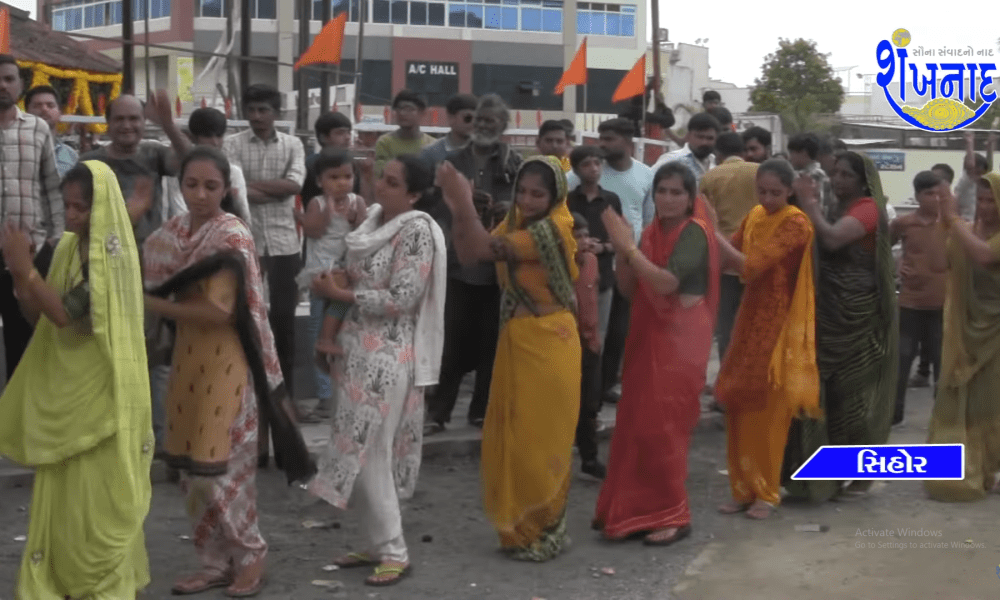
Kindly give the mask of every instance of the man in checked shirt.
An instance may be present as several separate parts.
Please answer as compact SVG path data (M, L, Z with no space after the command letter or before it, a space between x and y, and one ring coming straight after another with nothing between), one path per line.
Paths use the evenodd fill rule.
M24 86L15 57L0 53L0 222L12 221L29 230L35 245L37 268L44 277L47 273L53 250L64 230L64 206L59 186L60 180L55 161L53 136L46 122L19 109L17 103L22 95ZM32 334L32 328L23 317L13 293L13 281L5 266L0 265L0 317L3 321L3 328L7 378L12 374L22 355Z
M301 141L296 137L276 131L274 123L281 109L281 94L271 86L256 84L247 88L241 101L251 128L229 137L224 141L224 151L231 162L241 167L245 175L252 222L251 229L270 297L269 317L285 385L290 398L294 401L293 382L295 343L295 312L299 297L296 277L302 267L300 252L302 246L294 219L295 195L300 192L305 179L305 153ZM269 437L265 419L261 419L260 464L265 467L269 459Z

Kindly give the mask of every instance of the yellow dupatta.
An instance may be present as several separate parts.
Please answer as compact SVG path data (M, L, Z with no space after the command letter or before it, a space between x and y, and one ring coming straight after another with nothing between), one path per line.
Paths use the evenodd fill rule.
M773 350L768 372L768 380L772 389L782 391L794 414L818 418L822 415L819 403L820 383L816 352L816 304L813 265L814 230L810 227L809 238L800 263L797 279L788 314ZM758 205L748 214L743 236L743 251L745 255L762 252L766 246L772 243L779 227L786 219L796 215L804 215L800 209L790 205L772 214L768 214L762 206Z

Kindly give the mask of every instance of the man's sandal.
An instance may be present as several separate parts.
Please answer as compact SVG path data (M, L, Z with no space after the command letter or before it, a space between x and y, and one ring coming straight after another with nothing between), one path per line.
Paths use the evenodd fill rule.
M214 574L203 572L199 572L175 583L171 591L173 595L188 595L199 594L212 589L226 587L232 584L232 578L225 575Z
M410 565L406 563L392 562L385 562L375 567L373 575L365 579L365 584L371 586L389 586L397 584L400 580L409 575L411 571Z
M373 559L369 554L353 552L333 560L333 564L343 569L362 567L374 566L379 564L380 561Z

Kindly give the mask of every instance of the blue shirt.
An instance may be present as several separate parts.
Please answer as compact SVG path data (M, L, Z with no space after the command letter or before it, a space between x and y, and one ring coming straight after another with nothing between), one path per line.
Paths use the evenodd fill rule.
M633 227L634 239L637 245L646 226L653 221L655 214L655 206L653 201L652 190L654 171L643 163L633 159L630 168L625 171L618 171L605 162L599 184L601 188L614 193L620 198L623 216ZM573 190L581 183L575 172L569 172L567 176L568 189Z

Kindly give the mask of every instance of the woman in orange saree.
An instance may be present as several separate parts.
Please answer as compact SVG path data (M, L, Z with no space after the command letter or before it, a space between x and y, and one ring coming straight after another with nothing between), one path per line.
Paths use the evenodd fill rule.
M803 412L819 418L819 376L816 357L815 326L815 291L813 269L813 227L808 217L796 206L792 186L795 174L791 164L781 159L772 159L762 163L755 177L759 204L746 216L731 243L719 234L723 261L739 271L746 288L733 331L732 342L722 362L715 394L719 402L725 406L728 443L728 469L733 500L718 509L726 515L746 511L748 518L765 519L780 502L781 472L791 419Z
M719 261L715 228L703 198L698 197L694 174L683 164L669 162L655 173L653 187L657 219L645 229L639 247L635 246L629 224L610 211L602 215L617 254L616 274L620 291L632 301L630 327L625 349L622 390L610 452L607 476L600 492L593 526L610 539L623 539L644 531L647 545L668 545L690 535L690 512L685 485L690 438L701 412L700 398L705 382L718 301Z

